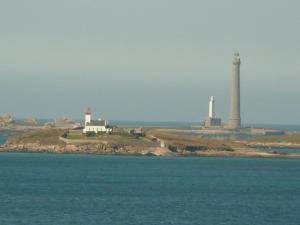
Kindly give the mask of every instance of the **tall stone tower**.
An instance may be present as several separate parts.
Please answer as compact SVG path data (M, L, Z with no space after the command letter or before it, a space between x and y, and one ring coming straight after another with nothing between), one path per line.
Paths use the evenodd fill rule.
M236 130L241 128L241 124L240 107L240 66L241 62L239 53L238 51L234 53L233 61L232 86L231 101L231 105L229 121L229 128L232 129Z

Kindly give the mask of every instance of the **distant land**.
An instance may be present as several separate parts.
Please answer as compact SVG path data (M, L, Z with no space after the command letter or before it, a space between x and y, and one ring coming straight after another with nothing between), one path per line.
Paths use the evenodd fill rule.
M0 133L7 130L12 132L7 139L7 141L0 146L0 151L5 152L9 151L18 152L35 152L68 153L103 154L134 155L171 156L212 156L235 157L273 157L296 158L300 157L300 154L286 154L281 152L277 152L271 148L289 148L298 149L300 153L300 126L268 125L263 125L264 129L252 129L251 127L261 128L261 125L249 126L238 132L222 129L193 128L194 123L184 122L158 122L136 121L110 121L111 124L115 125L114 132L109 134L105 133L101 134L88 136L82 133L82 121L76 121L65 118L60 118L50 121L46 120L22 119L14 119L12 116L6 115L1 117L1 122ZM267 131L276 128L284 131L284 134L279 136L267 135L252 135L253 130L256 132ZM136 134L132 133L136 129L140 129L140 133ZM263 151L256 149L262 147L267 149Z

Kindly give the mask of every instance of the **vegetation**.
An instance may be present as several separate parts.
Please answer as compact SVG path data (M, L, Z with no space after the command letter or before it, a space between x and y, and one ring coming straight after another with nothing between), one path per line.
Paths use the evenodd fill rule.
M53 145L65 145L65 142L61 141L60 138L61 137L71 140L78 141L93 141L105 142L108 144L125 146L148 147L157 147L157 143L154 142L144 137L141 137L128 134L102 134L90 136L87 136L81 133L81 131L76 131L66 132L65 130L57 129L42 129L35 131L29 131L18 136L13 137L8 140L8 144L25 144L32 143L30 144Z
M61 136L65 133L64 132L63 130L51 129L43 129L45 130L31 131L27 132L19 136L11 137L13 138L9 139L8 143L13 144L22 144L31 143L47 145L64 145L64 142L60 141L59 138Z
M156 143L155 143L144 137L142 137L131 135L126 133L122 134L100 134L91 136L87 136L81 133L77 132L71 132L67 134L67 139L71 140L75 140L90 141L88 140L95 141L99 141L106 142L112 144L116 144L133 146L148 147L153 147L157 146Z
M168 145L169 146L168 148L172 151L176 151L176 149L182 149L193 152L196 151L214 150L227 151L233 151L234 148L240 148L244 147L244 145L228 140L218 139L204 138L198 135L189 135L191 136L182 135L179 133L174 132L171 130L150 130L152 131L148 131L148 135L152 135L157 138L164 140Z
M265 143L269 142L284 143L293 143L300 144L300 134L288 134L290 135L278 136L258 136L254 138L248 139L247 140L247 141L252 142L261 142Z
M159 147L161 139L172 152L177 152L181 150L185 150L191 152L212 150L227 151L234 151L235 148L243 148L245 145L228 140L204 138L198 135L190 136L182 135L172 130L148 129L145 137L132 135L127 133L119 134L121 133L113 134L103 134L88 136L82 134L80 130L67 132L59 129L42 129L35 131L30 131L18 136L12 138L7 142L10 144L26 144L28 143L46 145L58 145L62 146L66 144L62 140L61 142L60 137L70 140L69 145L73 139L75 145L81 144L85 144L89 141L94 144L98 141L101 143L106 143L110 145L127 146L140 147L138 148Z

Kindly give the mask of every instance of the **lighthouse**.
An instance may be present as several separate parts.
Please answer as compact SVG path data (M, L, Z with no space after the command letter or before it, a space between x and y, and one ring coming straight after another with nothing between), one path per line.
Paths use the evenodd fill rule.
M87 108L87 110L85 112L85 125L86 127L88 123L91 123L91 116L92 112L91 114L91 108Z
M92 120L92 113L90 108L87 108L86 112L85 110L85 115L84 119L85 121L85 125L83 130L83 134L89 134L108 133L112 133L113 129L113 127L107 124L107 121L105 120L100 119L96 120Z
M214 104L215 104L214 96L211 96L209 99L209 104L208 117L205 121L205 127L208 128L213 128L220 127L222 126L222 122L221 118L217 118L215 115L215 111L214 106L215 108Z
M229 129L237 130L241 128L241 124L240 107L240 66L241 62L239 53L240 52L236 51L233 58L232 67L232 83L231 102L231 106L230 110L229 123L228 122Z
M212 96L210 97L209 106L209 118L214 118L215 117L214 108L214 97Z

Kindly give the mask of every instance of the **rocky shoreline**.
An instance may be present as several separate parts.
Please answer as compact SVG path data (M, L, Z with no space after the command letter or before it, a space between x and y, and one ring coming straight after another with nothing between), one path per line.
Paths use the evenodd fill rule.
M69 144L65 145L44 145L33 143L27 143L25 144L5 144L0 146L0 152L25 152L48 153L72 153L95 154L110 154L115 155L113 154L120 155L146 155L150 154L159 156L160 155L168 156L172 156L172 152L167 149L163 148L155 147L151 147L146 149L142 149L138 147L134 146L128 146L113 144L89 144L73 145Z
M67 138L64 130L46 129L38 131L30 131L13 137L7 140L5 144L0 145L0 152L10 152L53 153L64 154L68 153L77 154L90 154L113 155L139 155L162 156L185 156L208 157L218 156L219 157L270 157L293 158L300 158L300 154L296 155L274 152L259 151L255 148L263 144L256 142L238 141L234 142L223 140L217 140L194 137L184 137L167 133L161 133L157 132L153 135L150 131L146 137L140 137L120 135L116 134L112 135L87 138L76 133ZM270 143L263 143L264 148L270 146ZM281 143L274 143L273 147L279 147ZM292 146L296 148L300 146L289 143L288 146Z
M112 145L100 144L66 145L44 145L33 143L29 143L25 144L5 144L0 146L0 152L9 152L32 153L40 153L75 154L87 154L110 155L119 155L162 156L184 156L207 157L246 157L289 158L300 158L300 155L286 155L277 153L259 152L254 149L249 148L241 149L237 149L233 151L208 150L204 151L194 151L180 150L179 148L177 152L173 152L167 148L155 147L141 148L134 146L123 146L114 144Z

